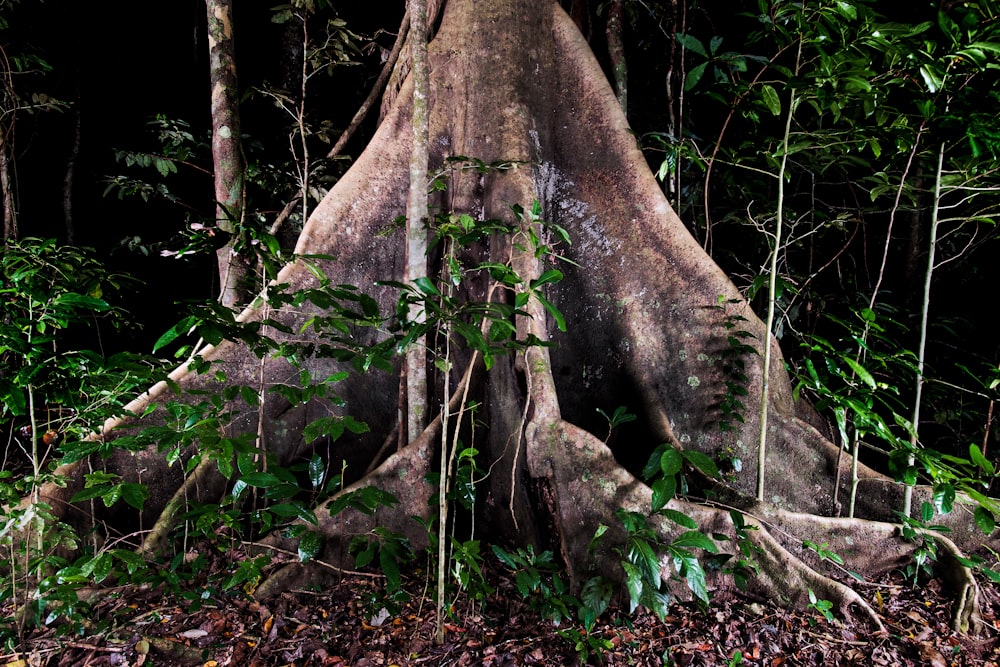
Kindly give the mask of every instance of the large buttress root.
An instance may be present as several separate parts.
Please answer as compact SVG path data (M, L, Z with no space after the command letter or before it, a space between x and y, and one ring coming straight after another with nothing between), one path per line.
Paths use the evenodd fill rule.
M527 401L530 425L509 451L524 452L529 476L549 487L567 566L579 580L594 559L586 548L598 524L613 525L617 508L648 511L651 491L626 470L596 437L595 408L612 409L623 402L641 418L614 455L623 460L643 459L662 440L712 456L731 444L745 461L755 460L757 417L749 413L739 431L723 435L718 428L717 395L726 384L719 360L727 339L717 304L721 295L757 341L774 345L735 287L689 235L664 198L587 43L556 2L547 0L448 0L432 52L432 164L443 169L447 158L460 155L518 165L506 173L456 173L442 207L483 218L510 217L510 206L540 203L545 219L567 230L573 242L564 254L576 264L559 265L566 277L547 294L565 315L570 329L563 334L545 326L547 314L536 305L529 324L537 338L554 342L552 350L530 349L519 370L506 367L508 385L498 391L496 367L480 395L513 397L492 416L492 424L518 420ZM833 544L868 577L887 565L880 556L891 551L905 557L907 547L888 524L832 523L811 515L831 512L837 449L798 416L780 354L775 355L769 399L768 506L740 505L760 526L750 533L761 549L759 593L801 603L809 589L879 626L877 618L861 596L827 577L800 546L803 539ZM334 283L356 285L367 292L375 282L401 276L402 244L391 223L405 208L409 149L409 83L405 85L369 146L308 220L296 252L337 256L322 266ZM402 506L367 517L338 515L313 528L328 534L334 552L353 535L392 522L403 533L413 529L409 514L424 514L428 490L422 479L434 447L430 434L389 458L359 485L375 484L400 496ZM395 378L352 375L338 390L352 415L383 431L353 441L338 454L362 459L375 454L397 416ZM298 413L270 398L262 419L247 407L233 429L268 428L265 439L283 464L302 446L301 427L313 405ZM224 343L210 355L235 381L252 386L286 381L289 368L269 359L263 366L244 345ZM155 450L110 461L122 474L141 468L165 488L163 496L149 506L147 528L183 483ZM727 510L675 501L673 505L699 522L705 533L734 534ZM958 625L975 628L976 589L967 569L951 567L960 604ZM514 475L497 467L492 478L513 480L506 490L494 493L497 509L524 489L513 454ZM278 279L296 289L316 286L311 273L298 262L285 268ZM886 495L866 492L860 515L886 519ZM747 358L747 392L760 392L760 357ZM891 483L865 468L863 485L894 493ZM288 589L294 569L272 578L261 593ZM736 494L757 487L750 470L735 479ZM617 572L617 561L610 552L598 555L594 567ZM308 312L274 313L297 330ZM376 294L383 312L392 312L395 296L386 289ZM339 369L327 360L315 360L321 378ZM960 551L942 540L940 552L956 563ZM177 381L186 388L204 386L204 381L186 374ZM523 278L539 274L539 267L525 264L516 269ZM489 435L494 442L507 442L512 428ZM970 532L955 541L964 548L976 541ZM66 472L79 481L82 466ZM662 524L663 539L670 539L670 525ZM532 515L522 511L515 525Z

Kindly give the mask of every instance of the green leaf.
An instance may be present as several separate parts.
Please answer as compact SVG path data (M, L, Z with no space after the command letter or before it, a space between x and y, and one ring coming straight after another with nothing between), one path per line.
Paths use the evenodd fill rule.
M401 575L398 560L386 549L384 548L379 551L379 560L382 571L386 578L386 586L389 591L398 591L401 586Z
M841 358L852 370L859 379L871 389L876 389L876 382L872 375L860 364L848 355Z
M985 458L980 448L975 444L971 444L969 448L970 460L987 474L991 476L995 474L995 468L992 462Z
M90 572L94 583L101 583L110 574L113 562L111 552L102 552L96 556L89 565Z
M531 281L530 286L531 289L535 289L546 284L558 282L563 279L563 274L560 270L551 269L544 272L535 280Z
M580 598L586 607L594 613L595 617L599 617L608 607L614 591L613 583L607 577L593 577L584 584L581 591Z
M705 572L697 558L692 555L682 556L687 583L693 594L702 602L708 604L709 598Z
M318 525L318 520L314 513L302 503L296 502L291 502L287 503L279 503L268 508L276 515L287 518L293 517L314 525Z
M705 62L696 66L689 71L685 79L684 90L688 91L694 88L698 83L702 77L709 63Z
M159 350L168 345L181 336L185 335L191 331L199 321L195 316L188 316L175 325L161 336L154 345L152 350L154 354Z
M631 544L634 559L643 569L646 576L654 589L658 590L661 585L661 576L659 559L656 553L650 544L645 539L632 539Z
M708 456L696 450L686 450L681 453L688 463L709 477L715 478L719 478L719 471L715 462Z
M104 300L71 292L67 292L61 294L54 299L53 304L58 306L63 305L84 308L96 311L105 311L110 309L110 305Z
M259 394L251 388L246 386L241 386L239 389L242 400L250 407L256 407L259 403Z
M149 490L145 485L133 483L121 483L121 497L127 504L136 509L142 510L145 503L149 496Z
M922 522L926 524L928 522L933 518L934 514L934 506L927 502L923 502L921 505L921 518Z
M308 473L311 485L314 490L321 489L325 478L326 470L326 466L322 458L317 454L312 457L308 463Z
M837 5L838 12L844 17L852 21L857 19L857 8L852 4L843 0L838 0Z
M781 102L778 94L774 87L766 83L762 88L762 94L763 100L769 111L775 116L779 116L781 113Z
M239 477L243 482L249 486L260 488L267 488L275 485L280 482L280 479L272 473L264 472L252 472Z
M427 277L420 277L413 281L417 288L424 294L430 296L441 296L441 293L431 280Z
M697 548L702 549L711 553L717 553L718 549L714 542L704 534L697 530L689 530L682 534L672 541L671 546L677 548Z
M307 531L301 535L297 550L300 562L304 563L316 557L321 551L323 544L323 539L320 534L312 531Z
M551 303L538 292L533 292L534 296L542 305L545 309L554 319L559 330L563 332L567 332L567 327L565 319L562 313Z
M626 561L622 561L622 566L626 574L626 586L629 593L630 601L629 610L632 614L640 603L644 586L640 570L630 562Z
M662 509L657 513L685 528L692 530L698 529L697 523L689 516L679 511L670 509Z
M684 460L681 453L671 447L665 449L660 458L660 471L665 476L674 476L682 470Z
M943 76L938 72L932 69L927 65L919 67L919 72L929 92L935 93L943 87Z
M512 555L497 545L491 545L491 548L495 556L505 565L512 570L516 570L519 566L515 561Z
M652 492L652 510L663 514L667 512L677 512L674 510L670 510L664 509L664 506L675 497L677 485L675 475L658 477L652 484L651 488Z
M675 38L687 49L703 57L708 58L709 56L703 44L695 37L691 35L680 33L675 33Z
M947 483L936 486L933 493L934 506L940 514L947 514L952 511L956 494L955 487L951 484Z
M974 515L974 519L977 526L983 533L985 535L991 535L996 526L995 518L991 512L980 505L975 507Z

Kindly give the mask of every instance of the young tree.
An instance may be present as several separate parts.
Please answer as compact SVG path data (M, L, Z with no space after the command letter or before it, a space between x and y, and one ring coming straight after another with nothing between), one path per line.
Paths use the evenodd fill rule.
M673 499L667 507L690 516L706 535L742 536L758 548L753 557L760 573L749 582L761 593L804 604L809 592L879 621L862 597L807 565L803 539L825 542L848 561L850 569L869 576L892 568L912 546L900 541L889 523L903 490L886 477L863 467L857 520L830 519L837 480L838 450L812 424L811 409L794 401L780 351L728 278L684 229L639 152L620 105L582 35L556 2L532 0L449 0L430 48L429 158L432 169L444 169L449 158L464 156L507 169L453 171L446 193L435 195L431 204L444 212L505 221L518 229L517 239L492 239L474 252L511 264L518 274L531 280L529 290L547 299L511 297L519 340L541 342L478 371L473 394L483 405L476 421L488 425L480 445L494 470L487 480L488 527L493 538L558 545L575 583L598 571L621 576L614 548L627 538L615 515L620 510L648 513L657 492L634 475L655 450L665 474L678 453L703 472L712 470L705 460L732 446L748 461L756 456L757 415L723 432L718 398L727 384L719 356L729 348L727 323L738 316L745 331L772 346L767 403L765 501L756 501L757 475L747 471L726 484L691 473L692 480L721 500L714 504ZM407 210L412 147L412 83L409 78L370 144L311 217L296 248L299 255L323 255L322 270L334 284L368 286L404 275L404 235L380 232ZM418 545L427 537L410 515L426 516L431 489L420 481L431 469L438 419L407 446L382 461L379 447L397 420L397 388L391 375L353 373L337 386L349 413L373 429L337 443L338 456L374 469L351 488L375 485L398 496L400 507L345 519L317 513L331 559L354 534L376 524L405 533ZM229 433L265 427L269 450L291 461L308 445L301 437L309 413L341 409L318 401L295 410L279 394L268 394L260 409L233 402ZM154 521L179 488L192 497L217 498L226 481L210 471L190 485L154 450L115 455L106 462L128 476L138 469L155 482L143 515ZM224 341L202 355L233 384L275 383L295 372L284 359L258 359L246 345ZM956 626L966 628L977 623L976 585L953 542L937 536L942 561L956 586ZM600 412L624 403L637 417L613 452L600 437ZM285 267L276 281L303 289L316 287L318 278L303 261ZM294 579L319 574L295 563L273 575L257 593L286 590ZM219 392L215 376L181 368L171 378L185 388ZM564 229L573 243L558 247L564 280L541 288L554 268L536 247L556 245ZM304 306L270 314L296 335L316 312ZM762 392L762 354L744 358L750 396ZM980 541L971 522L956 515L954 539L965 547ZM345 368L327 357L302 361L317 378ZM130 406L135 415L169 395L164 383ZM389 286L372 290L384 313L396 309L396 293ZM683 531L659 514L649 521L666 541ZM73 482L66 489L46 488L53 501L73 496ZM741 510L754 530L743 532L730 508ZM457 362L442 371L464 377L465 369ZM254 323L262 312L250 309L239 320ZM590 547L595 534L606 531L595 552ZM728 302L728 315L715 305Z
M246 295L248 264L236 249L238 232L243 221L244 201L244 159L242 151L239 106L239 94L237 85L232 0L206 0L210 57L212 140L216 209L215 222L218 229L226 235L227 241L218 251L220 286L220 302L229 307L237 307L247 302Z

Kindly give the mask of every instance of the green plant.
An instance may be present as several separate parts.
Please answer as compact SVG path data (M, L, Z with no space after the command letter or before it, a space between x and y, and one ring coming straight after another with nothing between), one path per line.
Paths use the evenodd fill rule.
M745 590L751 577L759 573L759 567L754 560L755 556L759 553L760 547L756 546L750 537L748 532L759 529L754 525L748 525L742 512L733 509L729 511L734 530L734 538L724 534L712 534L713 539L717 542L733 541L736 545L739 554L720 553L709 556L706 560L706 567L719 570L733 577L735 585L741 590Z
M572 619L574 609L580 625L559 629L556 634L570 644L584 665L592 657L600 658L607 651L613 648L611 641L594 632L596 621L607 608L613 593L612 583L604 577L595 577L588 580L582 586L579 599L568 593L568 585L559 574L561 568L555 561L552 552L547 550L536 554L532 545L509 552L496 545L492 545L493 554L514 573L516 587L522 598L528 600L530 607L557 626Z
M592 656L600 660L605 652L612 650L614 646L611 640L592 632L587 628L580 629L575 627L562 629L557 631L557 635L569 643L577 653L581 665L588 664Z
M893 331L899 332L899 324L890 317L867 308L861 310L856 317L846 321L830 315L829 320L845 331L846 335L838 339L828 339L817 335L807 336L803 345L810 355L802 359L796 374L796 396L805 388L817 398L816 407L833 413L842 448L850 449L852 457L852 474L847 515L853 517L858 483L857 467L861 445L876 446L869 438L883 445L882 451L890 456L890 465L896 474L909 478L915 471L907 472L908 463L898 464L900 453L908 453L910 449L908 442L912 426L902 414L905 409L899 398L901 383L915 372L914 355L909 350L897 348Z
M720 353L721 365L725 388L717 397L717 405L721 415L717 422L720 430L728 432L737 430L739 425L745 422L743 398L748 395L747 387L749 380L746 371L746 362L748 358L759 354L758 350L747 341L756 338L753 334L743 329L742 323L747 321L746 317L733 310L739 304L739 300L733 299L726 300L724 295L719 295L713 307L719 311L722 316L721 322L726 338L726 344ZM742 468L742 461L734 457L730 457L732 468Z
M608 423L608 434L603 442L607 443L610 439L614 429L624 424L637 420L637 415L628 412L626 406L618 406L610 416L600 408L595 409Z
M124 397L153 381L161 365L150 357L121 353L108 357L85 346L88 341L100 348L102 327L119 328L131 324L126 312L111 302L116 293L133 281L110 271L90 250L59 245L54 240L32 239L4 242L0 271L0 300L4 304L0 329L0 425L8 446L2 489L5 510L0 520L0 535L9 565L0 580L0 594L22 608L15 623L18 633L29 623L50 623L61 617L80 623L86 606L76 598L77 588L111 576L113 562L125 563L132 574L140 564L123 556L124 550L89 545L85 554L74 563L65 556L80 546L72 530L57 520L38 493L44 483L66 483L53 473L57 463L74 459L82 451L96 451L106 455L113 449L90 436L109 418L124 412ZM122 500L141 508L146 490L97 470L88 475L81 500L100 499L106 507Z
M490 545L494 555L514 573L515 586L521 597L529 601L529 605L540 613L544 619L552 622L557 625L572 617L572 610L579 606L576 598L569 594L569 585L560 575L561 568L555 561L553 553L547 549L537 554L531 544L510 552L496 545Z
M933 565L937 558L937 544L930 532L945 533L949 532L948 528L943 526L929 524L935 513L935 507L930 503L925 502L921 504L919 519L900 514L901 526L901 534L904 539L917 545L912 556L912 560L903 567L904 577L910 581L912 586L917 587L920 577L933 577Z
M617 548L622 557L621 564L625 574L625 583L630 597L630 612L642 605L662 619L666 616L670 600L663 571L668 568L685 580L688 587L700 603L707 605L709 601L705 570L695 550L701 550L713 555L719 550L714 542L697 529L697 524L689 517L677 511L664 508L659 513L687 530L668 542L662 541L645 516L636 512L630 512L620 509L616 513L626 532L626 540L624 546Z
M468 251L496 241L530 252L538 259L559 258L554 249L558 243L570 242L564 230L541 219L541 204L535 201L529 211L516 204L510 207L515 223L495 219L479 220L470 215L442 211L434 215L430 225L432 237L424 253L440 246L443 260L439 277L412 275L409 282L388 281L383 284L400 290L393 331L396 353L406 355L408 369L415 354L421 361L429 351L435 368L440 372L444 395L450 398L442 402L439 470L434 479L437 485L436 538L438 638L442 637L449 540L443 539L448 530L453 486L459 490L459 498L468 510L475 499L475 447L463 447L458 435L466 414L473 415L475 406L469 404L467 378L457 408L452 408L452 371L457 348L461 346L472 353L464 377L481 358L487 370L493 366L496 356L514 353L542 343L533 336L518 340L515 319L526 315L525 307L533 299L542 305L563 331L566 325L561 312L544 296L544 286L562 280L562 272L553 268L530 280L516 274L512 257L505 262L481 261ZM508 162L485 163L477 159L460 156L449 158L431 182L433 190L445 190L451 173L473 170L479 173L508 170L512 165ZM421 372L411 367L407 382L408 437L412 441L417 435L413 412L423 410L428 387L413 382L412 373ZM484 301L470 301L459 298L464 283L483 279L487 286ZM543 235L556 238L551 244L543 240ZM407 225L407 238L414 229Z
M808 608L814 610L819 614L829 623L833 623L835 619L832 612L833 604L831 601L824 599L818 599L813 590L809 588L808 592L809 600ZM815 624L815 620L810 618L810 624Z
M837 565L844 566L844 559L838 554L830 549L828 543L818 544L811 541L805 540L803 543L803 547L812 551L818 556L820 560L827 560Z

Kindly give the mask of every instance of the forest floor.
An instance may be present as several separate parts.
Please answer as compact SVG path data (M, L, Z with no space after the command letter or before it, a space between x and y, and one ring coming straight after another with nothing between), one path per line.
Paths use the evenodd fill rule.
M444 644L435 643L435 615L431 584L421 571L403 577L405 597L395 615L385 611L381 579L348 575L319 592L291 591L266 602L256 602L242 591L221 593L203 585L166 594L150 587L124 587L102 592L88 612L88 630L69 634L52 627L23 636L19 652L0 657L0 667L105 666L325 666L329 667L578 665L581 657L576 640L587 641L580 624L564 621L559 627L542 618L531 598L522 599L509 572L489 552L484 561L484 578L497 590L476 601L463 593L453 598ZM915 588L899 578L868 589L887 631L883 635L836 618L829 622L817 608L791 612L764 601L718 595L706 609L694 603L674 603L664 623L640 608L633 615L614 605L601 616L589 637L607 648L584 650L586 664L625 665L758 665L770 667L805 665L928 666L937 667L993 666L1000 664L1000 589L985 584L981 598L985 632L975 638L955 634L950 628L951 603L934 579Z

